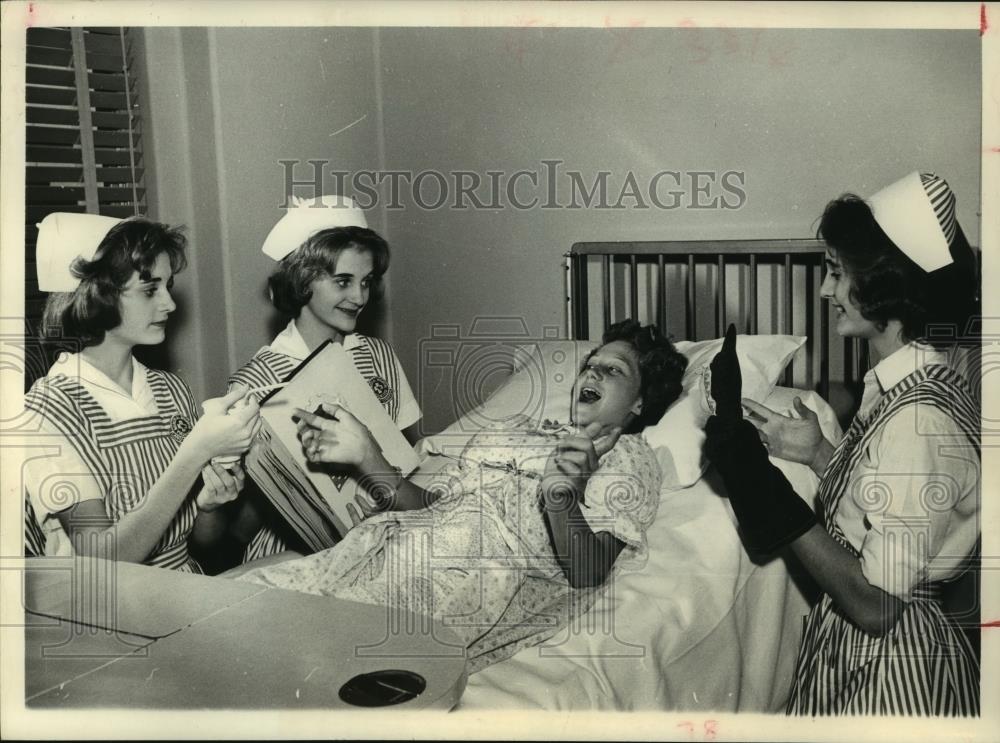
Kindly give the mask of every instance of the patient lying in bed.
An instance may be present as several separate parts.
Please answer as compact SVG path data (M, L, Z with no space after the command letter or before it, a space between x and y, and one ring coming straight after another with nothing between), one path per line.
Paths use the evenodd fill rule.
M474 436L460 460L445 467L426 491L400 482L393 499L382 504L386 510L359 523L336 547L307 557L253 570L239 579L267 585L377 604L439 618L465 641L471 673L550 637L592 603L596 590L617 571L641 568L645 554L645 532L656 516L661 476L655 455L639 432L649 422L656 422L679 393L686 359L652 329L627 320L609 329L602 346L589 356L577 379L569 413L573 424L538 426L522 417L508 420ZM358 422L344 410L335 422L312 420L300 437L312 459L365 466L355 447Z

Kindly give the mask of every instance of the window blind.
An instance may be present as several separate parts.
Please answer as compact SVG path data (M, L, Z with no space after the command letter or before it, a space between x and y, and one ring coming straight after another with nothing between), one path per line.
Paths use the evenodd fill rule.
M142 149L142 123L139 114L139 94L133 69L133 41L131 32L124 28L29 28L26 32L26 159L25 302L26 336L37 337L46 295L38 291L35 263L37 224L51 212L86 212L125 218L146 211ZM46 358L26 359L26 386L49 366ZM48 356L42 347L38 353Z

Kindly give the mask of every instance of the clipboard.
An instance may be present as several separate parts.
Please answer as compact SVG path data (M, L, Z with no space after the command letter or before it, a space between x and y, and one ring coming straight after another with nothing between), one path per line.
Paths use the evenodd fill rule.
M318 348L289 375L284 387L272 391L260 401L262 431L246 458L246 471L275 508L311 549L318 551L331 547L341 540L353 525L347 507L358 495L367 498L364 488L359 485L349 468L312 463L307 460L298 439L294 413L296 408L314 411L324 402L339 402L367 427L389 463L408 476L417 466L420 459L386 411L341 344L329 340Z

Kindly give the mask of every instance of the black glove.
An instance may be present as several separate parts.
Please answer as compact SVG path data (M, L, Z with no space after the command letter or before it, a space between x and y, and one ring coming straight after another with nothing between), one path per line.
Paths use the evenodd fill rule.
M741 420L733 423L716 415L709 418L706 425L705 453L721 475L748 550L755 553L769 554L787 545L809 530L817 522L814 512L796 493L781 471L771 463L755 428L749 421Z
M726 426L735 426L742 418L741 395L742 377L736 350L736 327L731 323L727 330L722 347L710 363L711 381L711 394L715 404L715 414Z

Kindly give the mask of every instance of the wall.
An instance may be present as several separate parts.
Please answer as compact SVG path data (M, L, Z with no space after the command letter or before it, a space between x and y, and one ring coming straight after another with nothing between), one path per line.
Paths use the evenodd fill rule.
M536 334L546 325L562 326L564 317L562 255L575 241L811 237L825 202L848 189L865 195L918 167L945 173L959 196L959 218L974 242L978 240L980 88L978 36L972 31L932 32L634 30L630 31L503 29L412 31L396 29L382 31L387 167L420 170L542 169L542 159L559 159L592 178L600 168L613 171L612 181L622 184L629 169L644 183L658 170L740 170L746 173L747 202L741 209L503 210L495 212L411 209L390 216L397 257L394 265L395 343L407 369L419 369L419 339L428 337L434 322L470 322L477 314L519 315ZM446 410L449 390L439 388L426 384L424 408ZM432 429L448 420L429 420Z
M466 335L475 316L521 316L532 333L564 325L563 254L576 240L810 237L825 201L849 189L865 195L916 167L938 171L949 179L959 198L959 218L973 243L978 242L980 89L979 42L976 31L863 31L648 29L163 29L149 30L150 88L156 161L156 192L163 218L192 222L198 250L208 252L203 265L223 278L198 278L203 333L187 332L196 343L174 349L180 363L200 368L203 390L219 385L221 357L235 366L268 339L270 314L260 288L270 265L258 248L279 211L285 181L277 160L323 158L346 170L365 168L480 172L526 169L544 173L542 160L557 159L589 180L601 169L609 170L615 195L630 170L642 185L658 170L743 171L747 198L740 209L561 209L429 210L417 208L404 188L402 210L375 210L370 221L387 235L394 249L391 277L392 325L383 324L422 400L431 430L449 422L449 386L421 378L421 343L438 323L459 323ZM187 104L170 107L171 94L185 95ZM363 116L363 121L338 135L335 131Z

